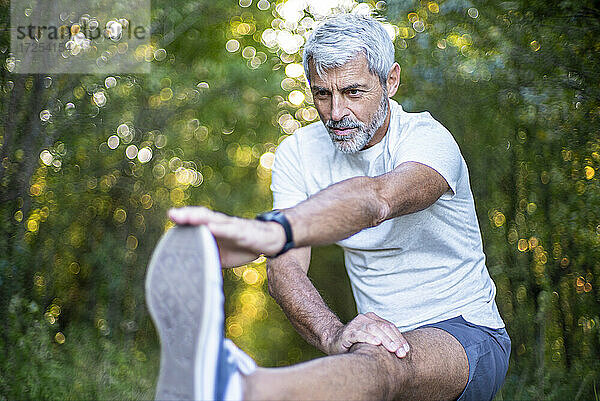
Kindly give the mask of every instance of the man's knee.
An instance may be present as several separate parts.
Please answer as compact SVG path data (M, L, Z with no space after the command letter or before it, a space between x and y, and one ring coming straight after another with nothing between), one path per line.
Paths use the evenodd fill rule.
M360 355L364 355L368 357L378 358L384 356L383 350L389 353L383 346L379 346L373 345L366 343L354 343L347 352Z
M410 383L415 371L411 363L410 352L405 358L398 358L395 354L390 352L382 346L377 346L365 343L356 343L349 349L349 353L362 356L372 364L378 378L380 378L384 387L385 399L394 399L400 389L404 387Z
M397 367L403 364L409 365L410 361L410 351L405 358L398 358L395 353L389 351L381 345L377 346L365 343L356 343L351 346L348 352L357 355L363 355L367 358L379 363L381 365L386 366L391 370L397 370Z

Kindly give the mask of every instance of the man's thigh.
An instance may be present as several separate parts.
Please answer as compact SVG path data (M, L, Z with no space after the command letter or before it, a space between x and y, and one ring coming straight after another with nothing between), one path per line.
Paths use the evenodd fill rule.
M372 355L377 359L386 374L386 384L391 394L387 398L401 400L455 400L461 397L460 401L491 400L502 384L508 367L508 359L510 352L510 340L504 329L489 329L470 324L459 317L435 324L436 327L424 327L403 333L411 348L406 357L401 360L381 346L377 347L365 344L357 344L349 351Z
M469 375L469 368L468 361L464 348L453 336L443 330L436 328L421 328L403 333L410 346L410 350L405 358L399 358L381 346L374 346L366 344L356 344L349 352L367 353L377 358L384 367L383 371L387 373L387 385L390 390L390 399L405 400L455 400L461 394L467 383Z

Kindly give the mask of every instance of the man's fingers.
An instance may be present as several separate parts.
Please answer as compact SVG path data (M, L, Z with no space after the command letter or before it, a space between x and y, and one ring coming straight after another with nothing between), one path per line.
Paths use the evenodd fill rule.
M388 324L382 323L379 327L381 330L383 332L388 336L395 346L393 350L389 349L392 352L396 352L399 348L404 349L404 344L405 342L401 335L396 331L391 328Z
M343 348L348 349L355 343L367 343L373 345L383 345L389 352L396 353L399 349L404 352L400 343L395 341L385 332L383 328L377 324L371 324L360 327L360 329L355 329L344 335L341 344Z
M169 218L174 222L178 224L192 224L194 225L205 224L207 219L208 215L205 208L199 207L185 207L181 208L174 208L169 210L168 213Z
M353 344L358 343L367 343L373 345L381 345L382 343L380 338L368 332L364 331L352 331L346 335L343 339L341 343L342 347L348 350Z
M357 315L346 327L340 338L339 343L343 349L348 350L354 343L367 343L373 345L381 345L387 350L400 358L404 358L409 350L409 345L405 338L394 324L378 316L372 312Z
M217 238L222 238L229 239L234 241L239 238L240 234L239 228L236 224L217 222L208 222L207 226L210 232Z
M381 327L384 332L398 344L398 347L403 351L399 353L403 356L410 350L409 344L404 337L397 327L389 322L385 321L381 323Z
M210 222L224 222L231 218L231 217L221 213L216 212L204 207L184 207L180 208L173 208L168 211L169 218L174 222L178 224L186 224L197 225L206 224Z
M394 343L398 345L397 349L393 350L393 351L386 347L391 352L395 352L397 356L401 358L405 356L409 352L410 348L408 343L404 337L398 329L394 324L380 317L372 312L366 312L365 316L379 323L381 328L389 338L393 340Z
M370 333L380 339L381 343L389 352L395 353L399 350L400 345L398 341L394 341L393 337L389 335L384 326L376 324L370 324L368 329Z

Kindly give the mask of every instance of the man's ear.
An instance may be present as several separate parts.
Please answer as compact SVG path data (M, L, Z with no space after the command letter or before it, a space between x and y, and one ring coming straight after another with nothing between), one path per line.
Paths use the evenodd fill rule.
M399 86L401 79L401 68L398 63L395 62L389 72L386 83L387 83L388 95L390 98L395 95Z

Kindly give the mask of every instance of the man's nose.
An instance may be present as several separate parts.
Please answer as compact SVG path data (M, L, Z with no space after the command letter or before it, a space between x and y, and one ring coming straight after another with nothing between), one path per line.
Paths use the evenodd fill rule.
M331 119L334 121L339 121L349 113L342 95L334 94L331 98Z

